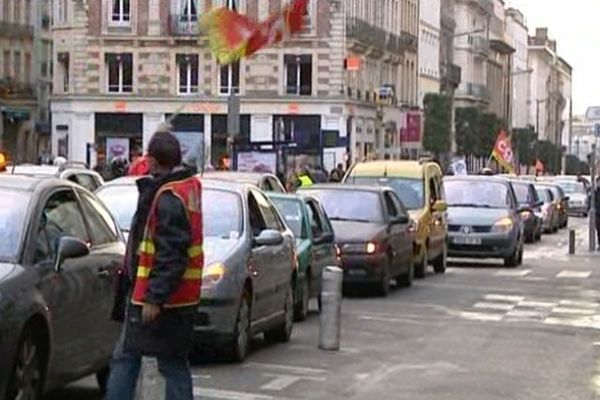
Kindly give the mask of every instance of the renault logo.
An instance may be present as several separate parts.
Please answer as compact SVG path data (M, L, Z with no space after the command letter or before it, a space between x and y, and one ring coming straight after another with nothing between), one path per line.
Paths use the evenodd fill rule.
M472 233L472 228L469 226L465 226L462 229L462 231L464 234L468 234Z

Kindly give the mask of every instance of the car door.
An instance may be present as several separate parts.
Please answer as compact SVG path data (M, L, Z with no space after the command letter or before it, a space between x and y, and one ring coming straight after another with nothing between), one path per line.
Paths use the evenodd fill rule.
M290 285L294 262L294 244L291 237L286 236L281 244L270 246L266 249L270 257L269 272L273 274L275 282L270 282L275 284L272 300L267 307L274 313L281 311ZM272 204L262 192L252 190L253 195L257 201L260 211L265 222L266 229L275 230L284 233L286 228L278 213Z
M95 332L96 344L94 351L98 351L100 357L108 357L111 353L119 333L118 325L108 322L112 311L114 297L113 292L113 279L116 275L119 268L122 264L125 256L125 245L120 236L116 223L108 210L92 195L81 190L77 190L82 210L88 226L91 238L91 244L89 257L91 266L94 270L96 278L93 290L94 319L99 322L98 328Z
M82 172L74 174L77 183L88 190L93 193L94 192L100 187L99 183L94 177L92 174L83 172Z
M408 212L400 199L395 192L391 191L390 194L391 198L395 205L398 212L398 217L408 222L406 223L398 223L401 236L400 241L400 252L402 263L408 269L413 262L413 237L410 233L410 217Z
M431 216L429 219L430 239L430 249L429 260L432 260L442 253L445 239L445 212L438 212L433 209L433 205L438 201L443 200L441 177L436 174L430 172L428 181L430 196L430 204L426 205L429 209Z
M396 222L400 216L398 209L392 197L392 192L388 190L384 190L382 194L385 206L385 211L387 215L386 222L388 225L388 244L391 248L393 257L393 268L392 275L396 275L402 272L404 265L403 243L402 245L403 237L402 226Z
M61 188L52 192L42 200L42 205L34 220L33 233L29 239L30 246L33 250L33 262L40 275L39 289L46 303L52 318L52 341L53 357L52 376L58 379L69 379L89 370L90 365L94 363L95 359L93 338L99 326L108 322L106 317L100 321L96 320L94 289L97 280L96 273L91 265L91 256L65 260L59 273L54 268L59 238L66 236L72 236L90 244L88 231L74 191L70 188Z
M316 199L307 199L305 203L311 231L313 244L311 248L310 265L312 269L311 294L313 296L320 293L323 270L329 266L337 266L333 229L323 209Z
M281 183L277 178L273 176L269 176L270 184L273 192L278 193L285 193L285 189Z

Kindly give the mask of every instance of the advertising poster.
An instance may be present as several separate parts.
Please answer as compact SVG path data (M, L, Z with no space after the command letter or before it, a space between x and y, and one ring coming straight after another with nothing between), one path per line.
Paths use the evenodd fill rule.
M242 152L237 154L237 170L241 172L264 172L275 173L276 169L277 157L275 152Z
M109 163L116 157L122 157L129 160L129 138L112 138L110 137L106 139L106 149L107 159Z
M202 150L203 142L204 137L202 132L174 132L174 134L180 143L182 153L182 157L186 157L187 153L190 151L194 151L198 152L197 157L201 154Z

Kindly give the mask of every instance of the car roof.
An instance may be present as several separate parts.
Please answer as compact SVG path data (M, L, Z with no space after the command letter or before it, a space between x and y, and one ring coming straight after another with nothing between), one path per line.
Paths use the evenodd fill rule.
M505 177L494 176L484 175L469 175L467 176L448 176L444 177L444 182L453 181L477 181L497 183L503 183L508 184L510 180Z
M351 170L350 176L378 176L399 177L422 178L426 167L432 164L437 165L432 162L404 161L387 161L373 161L356 164Z
M236 181L252 182L253 183L257 182L264 176L273 176L272 174L268 173L249 172L227 171L210 171L202 173L202 177L210 179L218 179Z
M114 179L110 181L108 181L100 188L99 189L106 187L117 186L121 186L134 185L137 180L143 177L144 176L125 176L127 177L122 177Z
M331 183L329 184L325 183L323 184L317 184L305 187L300 188L301 191L306 191L324 189L330 190L349 191L359 191L366 192L379 193L386 189L386 186L379 186L359 185L347 184Z
M80 186L70 181L51 177L44 177L25 175L14 175L6 173L2 173L0 176L0 188L10 189L33 192L40 188L62 186L80 187Z
M201 181L203 188L215 189L236 192L243 192L248 188L252 188L256 189L256 185L251 183L231 181L226 180L206 179L198 173L195 177ZM143 178L143 176L127 176L111 180L97 190L99 191L103 189L118 186L133 186L139 178Z
M38 176L42 177L57 176L60 171L58 166L44 165L33 165L25 164L23 165L17 165L7 168L7 172L10 174L27 175Z

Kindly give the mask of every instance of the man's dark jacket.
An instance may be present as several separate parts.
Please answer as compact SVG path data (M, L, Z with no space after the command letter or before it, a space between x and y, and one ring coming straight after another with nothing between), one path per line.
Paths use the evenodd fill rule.
M141 320L141 307L133 305L129 300L139 261L138 248L144 236L144 232L154 198L161 187L170 182L182 180L192 176L191 170L177 170L167 176L139 179L137 183L139 194L137 209L132 221L124 267L126 289L121 290L121 297L126 294L127 298L116 299L127 307L125 325L125 350L156 356L186 356L191 346L193 324L193 307L187 307L174 309L162 308L158 318L151 323L143 324ZM169 192L165 192L157 199L157 222L155 235L153 239L156 249L154 265L150 277L149 285L144 302L161 306L166 303L169 297L177 288L187 267L188 258L187 251L191 241L190 225L183 205L179 199ZM113 316L118 318L118 310Z

